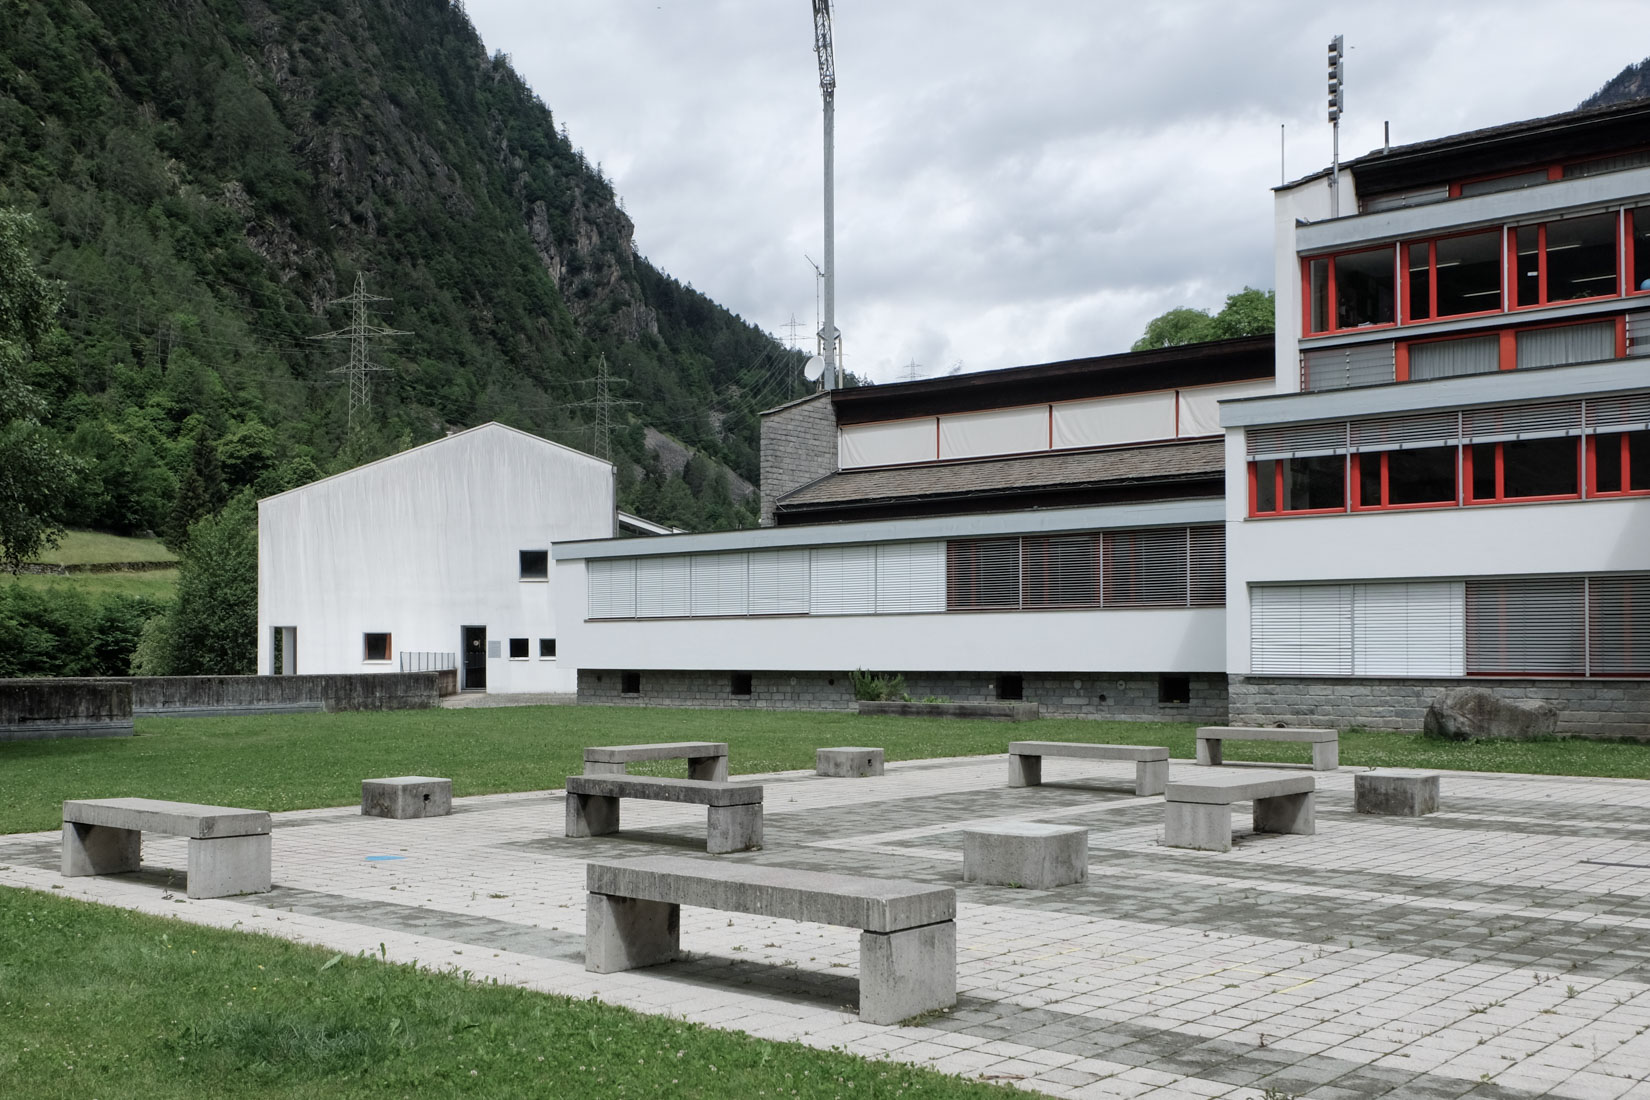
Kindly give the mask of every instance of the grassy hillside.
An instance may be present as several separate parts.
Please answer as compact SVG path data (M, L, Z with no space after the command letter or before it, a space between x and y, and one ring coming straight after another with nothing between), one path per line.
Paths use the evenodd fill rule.
M71 530L65 533L58 546L41 554L38 560L43 563L63 566L175 562L178 557L157 538L124 536L89 530Z

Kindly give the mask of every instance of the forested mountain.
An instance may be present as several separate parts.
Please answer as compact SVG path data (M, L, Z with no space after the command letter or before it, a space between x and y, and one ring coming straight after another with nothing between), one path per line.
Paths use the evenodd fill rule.
M1630 64L1603 85L1600 90L1578 105L1578 109L1605 106L1650 96L1650 57L1643 61Z
M603 356L618 379L613 448L621 466L622 503L661 520L700 528L749 521L730 499L720 463L752 482L757 478L757 410L804 392L799 356L634 253L631 222L599 167L590 164L501 54L488 55L459 3L439 0L36 0L0 5L0 206L32 213L38 268L62 284L61 328L37 345L30 378L50 404L48 427L89 466L70 522L116 531L167 530L248 485L263 493L494 418L590 451L595 377ZM349 324L348 310L327 303L348 294L360 273L369 292L393 298L371 319L412 335L375 341L372 414L354 434L346 430L347 389L332 371L347 359L347 343L308 338ZM644 424L676 437L698 453L679 475L662 470L643 447Z

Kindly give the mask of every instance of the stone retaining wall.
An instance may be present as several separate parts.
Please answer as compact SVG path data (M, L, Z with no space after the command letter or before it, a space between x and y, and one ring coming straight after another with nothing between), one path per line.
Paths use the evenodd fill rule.
M81 679L0 679L0 741L33 740L78 737L130 737L134 732L131 686L125 682Z
M1554 705L1559 711L1558 731L1572 736L1650 738L1650 681L1593 679L1504 679L1494 678L1431 679L1232 676L1230 680L1230 720L1233 724L1256 725L1285 724L1421 731L1426 710L1433 700L1452 688L1466 686L1486 689L1501 697L1541 699Z
M133 714L139 717L152 716L187 717L253 713L288 713L372 710L422 709L438 706L440 672L393 672L389 673L253 676L137 677L122 681L131 685Z
M732 695L733 671L638 671L640 692L622 693L624 670L580 669L578 685L578 703L682 707L828 710L854 710L855 702L850 673L794 672L750 672L751 695ZM1159 703L1159 676L1139 673L1026 673L1022 674L1022 700L1039 704L1043 717L1086 717L1128 720L1177 721L1223 724L1229 720L1224 673L1190 673L1188 703ZM934 696L958 703L998 702L996 673L906 673L906 691L915 701Z

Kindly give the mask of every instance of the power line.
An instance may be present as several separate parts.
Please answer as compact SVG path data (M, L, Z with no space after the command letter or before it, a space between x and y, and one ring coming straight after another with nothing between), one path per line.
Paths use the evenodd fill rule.
M367 339L411 334L371 324L367 321L367 303L391 301L385 297L368 294L364 288L364 273L357 273L353 293L328 304L349 304L353 311L352 322L348 328L313 336L309 339L350 339L349 361L344 367L336 368L330 373L344 373L349 383L348 428L353 433L358 408L364 416L370 402L370 372L383 371L390 368L373 365L368 358Z

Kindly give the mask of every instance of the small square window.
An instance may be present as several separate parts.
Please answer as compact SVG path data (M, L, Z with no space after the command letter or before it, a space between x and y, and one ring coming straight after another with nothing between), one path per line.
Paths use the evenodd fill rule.
M510 660L526 660L529 656L529 640L525 638L511 638L509 642L510 650Z
M641 691L641 678L639 672L627 671L621 673L621 693L627 695L639 695Z
M730 695L748 697L752 695L752 674L747 672L735 672L731 674Z
M1185 675L1159 675L1158 703L1165 705L1179 705L1190 704L1190 677Z
M548 576L548 550L520 550L519 554L520 580L546 580Z
M553 659L557 656L556 647L556 639L552 638L539 638L539 655L540 659Z
M1023 675L1017 674L1000 674L996 680L996 698L1001 701L1022 701L1024 697Z
M387 633L365 633L364 638L364 661L389 661L391 657L391 635Z

